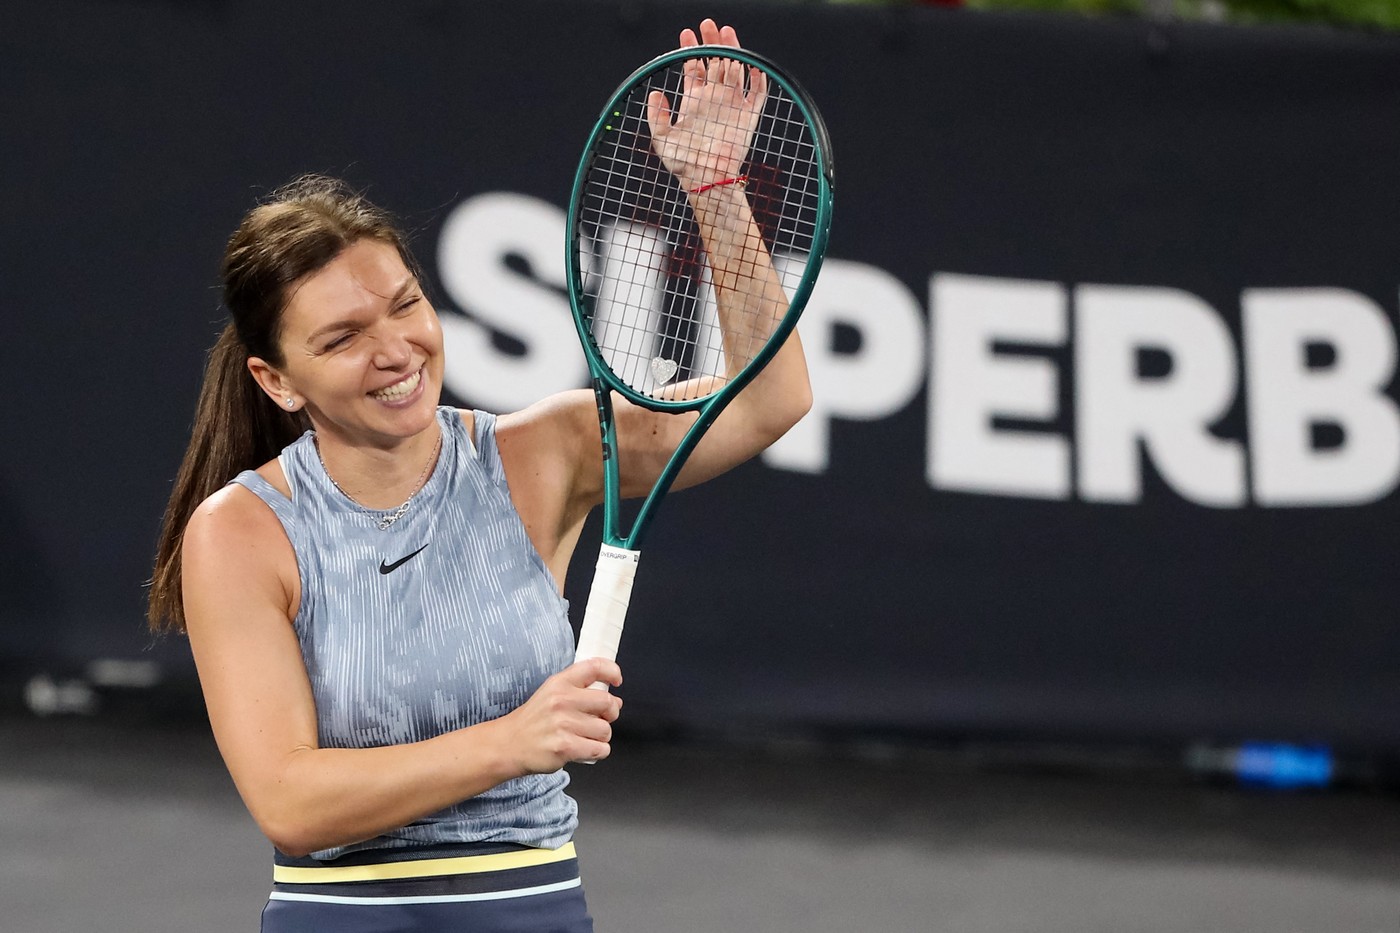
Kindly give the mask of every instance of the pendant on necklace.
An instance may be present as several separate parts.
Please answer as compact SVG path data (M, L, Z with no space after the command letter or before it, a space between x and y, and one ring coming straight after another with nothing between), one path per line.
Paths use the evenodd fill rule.
M418 478L415 488L401 505L376 521L376 528L381 531L386 531L406 514L412 502L426 484L431 469L436 462L441 449L442 439L440 430L433 450ZM312 443L323 471L338 492L365 514L373 517L374 511L363 505L345 490L330 473L321 454L319 443Z

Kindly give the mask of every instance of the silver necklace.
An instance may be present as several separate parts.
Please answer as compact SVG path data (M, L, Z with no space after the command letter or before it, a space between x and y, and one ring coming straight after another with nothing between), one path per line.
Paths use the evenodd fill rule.
M434 447L410 495L400 506L377 520L377 528L382 531L386 530L406 514L415 497L425 485L430 469L435 463L441 447L442 437L440 431ZM362 504L342 488L330 473L325 463L318 442L314 445L321 465L327 477L338 492L363 512L372 516L382 510L372 510Z

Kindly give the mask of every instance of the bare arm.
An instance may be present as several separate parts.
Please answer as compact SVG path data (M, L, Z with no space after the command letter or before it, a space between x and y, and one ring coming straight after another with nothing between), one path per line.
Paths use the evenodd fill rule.
M318 748L314 700L291 622L297 597L295 560L285 534L269 509L246 490L233 485L212 496L191 519L183 543L184 596L189 636L216 741L245 804L263 832L282 851L296 855L365 839L406 824L521 774L555 771L570 759L605 757L620 703L604 692L585 689L592 681L621 682L616 665L582 662L549 679L529 701L505 717L411 744L363 749Z
M742 184L730 184L745 163L768 94L765 74L731 59L712 57L708 64L697 58L686 62L681 96L674 111L665 93L653 91L648 98L648 121L655 151L688 194L711 270L724 345L727 378L733 378L770 338L789 305ZM779 438L811 408L811 390L800 339L795 330L753 382L730 403L701 441L677 480L678 488L700 482L751 458ZM695 418L657 415L621 403L616 410L625 493L645 493L661 468L655 453L658 446L668 455ZM736 31L705 19L698 38L689 28L680 34L682 48L704 43L739 47ZM693 397L711 389L683 383L669 394Z
M674 112L666 95L655 91L648 100L648 118L656 151L688 193L712 272L718 313L723 324L727 373L698 380L710 384L732 376L770 336L789 304L742 187L730 184L694 190L734 176L744 162L767 92L761 72L753 71L746 89L744 65L714 58L707 68L697 59L687 63L683 91ZM603 497L603 468L594 397L588 390L555 395L523 411L501 418L498 434L514 498L540 552L561 581L584 517ZM681 471L674 486L681 489L712 478L757 455L784 434L811 407L811 389L800 339L794 330L768 364L711 425ZM622 493L627 496L646 495L697 415L659 414L612 395L618 442ZM699 39L689 28L680 34L683 48L705 43L739 46L733 28L702 22ZM714 390L693 381L670 387L667 396L694 398Z

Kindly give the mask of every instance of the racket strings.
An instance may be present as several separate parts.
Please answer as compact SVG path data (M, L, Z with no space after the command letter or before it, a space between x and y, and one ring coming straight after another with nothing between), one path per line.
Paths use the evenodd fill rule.
M597 143L585 180L577 248L591 314L591 336L606 364L633 390L650 397L692 400L716 392L726 375L740 371L762 350L785 308L772 313L767 302L723 290L760 290L765 284L758 262L726 263L717 283L687 194L655 153L647 118L647 94L654 89L664 92L673 111L680 108L684 74L680 63L652 75L619 101ZM780 84L770 77L766 100L741 168L750 210L784 292L791 297L804 272L816 230L820 189L816 142L802 109ZM734 122L753 119L736 111ZM717 313L721 296L728 313Z

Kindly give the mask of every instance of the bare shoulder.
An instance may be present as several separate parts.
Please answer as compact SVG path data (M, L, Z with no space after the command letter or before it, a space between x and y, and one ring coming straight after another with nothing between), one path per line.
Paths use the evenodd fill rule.
M269 506L253 493L241 485L230 484L213 493L199 505L191 516L185 532L186 549L191 543L206 542L224 546L236 544L245 537L259 538L273 531L284 537L279 522ZM281 480L279 484L286 494L285 480Z
M245 487L231 483L210 496L196 509L186 526L181 547L183 585L188 617L192 622L199 614L188 611L195 606L208 605L209 601L237 604L256 599L290 607L299 595L294 551L278 519L269 506Z

